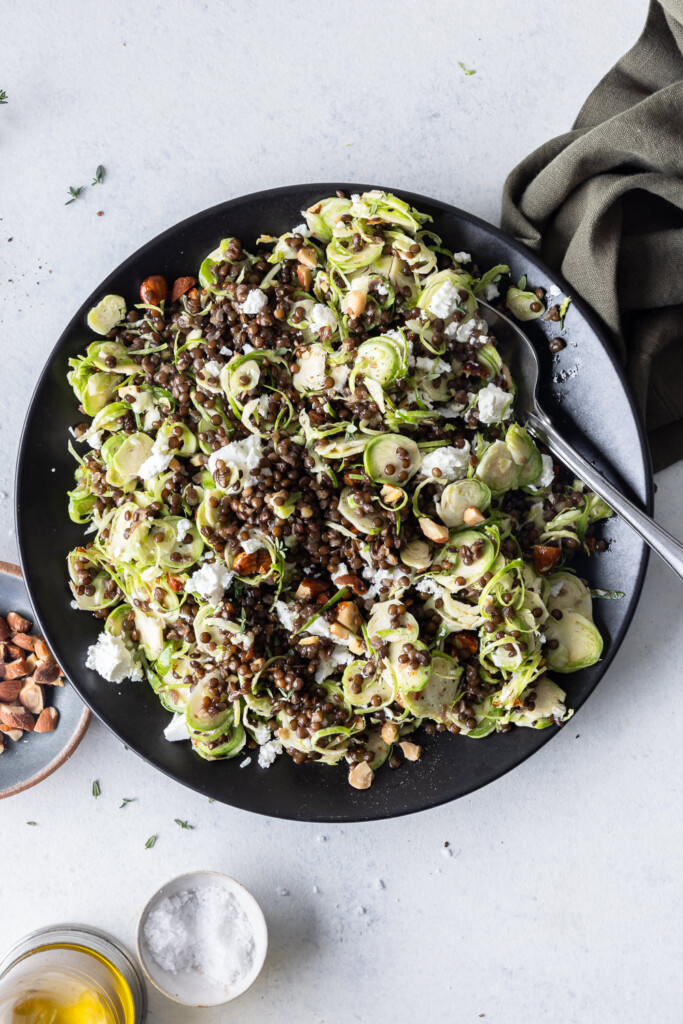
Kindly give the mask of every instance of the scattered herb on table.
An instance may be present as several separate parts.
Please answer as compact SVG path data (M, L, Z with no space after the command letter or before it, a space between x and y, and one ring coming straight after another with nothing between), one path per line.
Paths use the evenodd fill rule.
M69 187L69 195L72 197L66 201L65 205L69 205L77 200L84 188L84 186L73 188L75 187Z
M0 105L2 105L7 104L8 100L7 94L6 94L5 90L0 90Z
M25 823L29 826L36 826L37 824L37 822L33 821L29 821Z
M458 65L464 72L466 76L468 76L476 74L476 70L467 68L465 64L461 61L458 61Z
M177 818L173 820L180 828L187 829L191 830L195 827L191 825L186 821Z
M98 781L94 779L92 786L92 795L96 798L100 796L101 792L100 786Z
M138 798L123 798L121 805L120 804L119 809L123 808L128 804L135 801Z
M148 839L145 844L145 849L150 849L155 845L157 837L156 835L151 835Z
M98 165L96 169L95 175L90 185L102 184L104 179L104 169L102 165Z

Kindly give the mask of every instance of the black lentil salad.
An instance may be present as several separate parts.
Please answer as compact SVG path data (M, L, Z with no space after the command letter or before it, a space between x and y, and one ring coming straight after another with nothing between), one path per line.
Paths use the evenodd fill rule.
M576 550L594 550L590 524L611 514L606 505L542 452L512 414L514 384L479 313L478 300L494 298L509 269L498 265L482 275L467 253L451 253L427 226L429 218L388 193L327 197L304 212L304 223L279 237L261 236L252 254L235 238L226 238L202 263L197 279L149 276L131 310L121 296L108 295L89 313L88 324L100 337L72 362L69 377L85 418L72 432L91 449L79 455L68 510L90 535L68 558L74 606L103 619L104 629L87 662L109 680L146 678L173 717L167 736L186 739L206 759L231 758L257 749L262 767L284 752L300 763L347 764L350 784L365 789L384 760L393 768L420 757L421 745L408 738L418 726L479 738L515 725L542 728L566 719L565 693L547 674L567 674L599 660L603 642L592 620L590 590L567 564ZM509 287L506 304L521 320L543 315L542 294Z

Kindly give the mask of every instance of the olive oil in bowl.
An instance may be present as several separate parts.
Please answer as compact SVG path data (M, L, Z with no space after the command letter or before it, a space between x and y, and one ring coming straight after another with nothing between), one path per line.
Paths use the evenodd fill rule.
M141 1024L145 1015L145 992L137 967L124 949L107 936L91 930L73 926L63 926L32 934L20 942L5 958L0 969L0 1024Z

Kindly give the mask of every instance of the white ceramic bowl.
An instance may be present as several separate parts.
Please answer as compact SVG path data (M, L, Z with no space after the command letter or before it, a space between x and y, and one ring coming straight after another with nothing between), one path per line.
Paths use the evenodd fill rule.
M222 1005L235 999L249 989L259 975L266 957L268 942L267 925L261 908L250 892L234 879L222 873L213 871L198 871L181 875L169 881L154 894L144 908L140 917L137 933L137 952L145 975L156 988L169 998L186 1006L203 1007ZM149 914L165 899L184 891L192 891L208 885L223 887L235 897L244 911L252 928L254 937L254 952L252 968L242 980L229 988L211 982L198 974L174 974L161 968L152 957L144 936L144 927Z

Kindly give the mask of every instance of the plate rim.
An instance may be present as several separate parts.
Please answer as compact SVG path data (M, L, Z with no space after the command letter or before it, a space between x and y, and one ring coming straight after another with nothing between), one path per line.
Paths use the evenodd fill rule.
M74 691L83 704L83 711L68 742L48 764L27 779L8 787L0 788L0 799L5 799L27 790L38 784L51 775L67 761L78 747L86 732L93 715L92 711L78 690L73 686ZM27 582L24 578L20 566L0 560L0 575L7 575L21 580L26 588L32 606L31 594ZM40 626L41 624L39 616L35 615ZM73 685L69 679L69 687Z
M561 286L564 294L572 294L572 301L598 340L618 377L636 428L640 458L645 480L645 501L636 493L635 498L648 514L652 513L654 498L654 477L651 456L643 419L628 378L603 325L597 315L582 297L572 293L562 275L549 267L537 253L495 225L451 203L405 189L384 185L329 181L288 184L240 195L197 211L166 228L145 242L121 261L83 301L54 344L38 376L27 407L19 441L15 473L15 527L22 568L25 562L27 545L22 523L20 494L26 461L27 435L36 397L66 338L81 323L84 311L109 284L148 250L193 224L199 218L222 215L233 206L257 203L267 198L287 197L298 190L317 191L323 195L339 189L349 193L362 192L377 188L393 193L417 206L423 203L467 222L498 239L522 258L530 261L553 282ZM217 801L239 810L283 820L347 824L390 819L424 812L458 800L492 784L519 767L549 742L560 730L553 728L543 731L535 748L525 753L513 764L496 773L494 777L465 787L456 797L446 796L432 797L419 808L408 807L395 810L382 807L363 812L362 805L354 816L309 813L296 815L276 810L249 808L216 797ZM630 626L642 595L650 553L648 545L644 543L638 563L637 578L628 612L611 639L610 648L602 662L604 667L600 677L574 714L582 709L604 677L619 649ZM202 788L179 777L171 770L157 763L153 756L128 743L128 747L144 762L171 779L202 795ZM70 679L72 685L86 706L121 743L127 744L90 703L78 685ZM49 638L35 604L32 581L24 576L24 582L43 633Z

